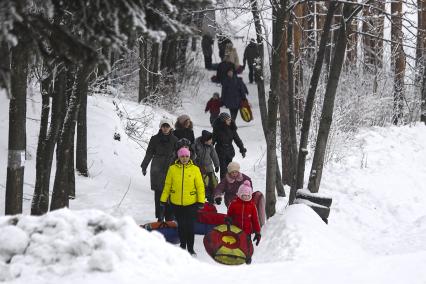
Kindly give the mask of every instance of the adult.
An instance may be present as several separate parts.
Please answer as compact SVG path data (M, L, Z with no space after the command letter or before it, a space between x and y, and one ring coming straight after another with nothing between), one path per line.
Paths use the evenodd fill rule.
M240 68L240 63L238 54L235 47L234 47L232 42L230 42L226 44L225 51L225 58L227 58L227 62L228 61L234 64L234 68L237 72Z
M150 171L150 178L151 188L154 192L155 210L155 217L159 219L161 218L160 198L163 188L168 168L173 161L174 149L175 143L179 140L173 135L172 122L165 118L160 121L159 130L157 134L151 137L145 156L141 164L142 174L145 176L147 172L147 168L152 159ZM173 212L170 206L166 206L164 215L167 221L173 220Z
M213 144L215 144L215 148L218 155L220 166L220 174L221 180L224 178L228 170L228 165L233 159L235 155L235 151L232 142L234 142L238 147L243 158L245 157L247 151L244 146L244 145L237 132L237 128L234 121L232 121L231 117L228 113L223 112L219 116L214 123L213 128Z
M212 144L212 133L206 130L202 130L202 135L195 140L195 150L197 158L195 160L195 164L199 167L202 174L206 192L206 197L209 203L213 203L213 191L217 184L217 179L214 173L219 171L219 159L215 149Z
M212 69L212 62L213 46L214 42L213 38L209 35L208 34L204 34L202 37L201 43L203 55L204 56L205 68L209 70Z
M234 65L230 60L229 56L226 56L222 61L222 62L218 64L216 74L216 79L219 83L223 84L223 81L226 79L228 70L233 69L231 70L235 71L235 69Z
M246 95L248 94L248 90L246 86L240 77L234 75L234 70L230 68L227 71L227 75L222 84L222 89L221 100L224 106L230 110L232 120L235 121L237 117L238 113L242 100L246 99Z
M245 49L243 59L243 65L244 69L246 65L246 62L249 70L249 82L252 83L254 82L254 73L255 59L260 56L259 55L257 45L254 39L252 38L249 43Z
M175 214L178 225L178 232L180 240L180 247L183 249L187 249L191 255L196 255L194 248L194 226L198 209L204 207L205 195L205 189L200 170L190 159L190 151L184 147L178 150L178 159L169 168L167 174L161 199L162 205L165 206L167 201L169 200Z
M251 188L252 186L252 182L250 178L246 175L240 172L240 167L239 163L235 162L230 162L227 168L227 173L225 178L221 180L221 181L214 190L214 200L216 204L220 205L222 201L222 195L224 195L224 201L226 206L228 207L230 203L236 196L239 188L245 181L249 181Z
M194 132L193 131L193 124L189 116L185 114L183 114L177 118L177 120L175 124L175 128L174 135L179 139L185 138L187 139L193 144L195 140Z
M218 42L219 56L221 59L222 62L225 56L225 49L227 44L232 42L228 37L222 34L218 35Z

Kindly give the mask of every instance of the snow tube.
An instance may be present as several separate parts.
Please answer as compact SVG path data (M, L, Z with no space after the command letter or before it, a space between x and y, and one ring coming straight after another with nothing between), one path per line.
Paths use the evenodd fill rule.
M197 222L212 225L218 225L223 224L226 222L224 220L226 216L226 214L219 213L215 212L202 212L198 211L197 218Z
M203 208L198 210L199 213L206 212L217 212L217 210L215 206L211 203L207 202L205 202Z
M259 223L261 227L265 224L266 220L265 204L265 200L264 195L259 191L257 191L252 194L252 198L256 206L258 213L258 215Z
M213 228L210 232L206 234L203 240L204 247L209 255L218 263L229 265L239 265L245 263L250 263L253 252L253 246L249 235L236 226L226 224L222 224Z
M140 226L150 232L152 231L156 231L162 234L165 238L167 242L175 244L179 244L181 242L180 241L177 228L177 223L174 221L168 221L164 222L153 222L142 225Z
M251 107L248 101L248 100L245 99L241 101L240 112L241 118L246 122L250 122L252 119L253 121L253 115L251 109Z

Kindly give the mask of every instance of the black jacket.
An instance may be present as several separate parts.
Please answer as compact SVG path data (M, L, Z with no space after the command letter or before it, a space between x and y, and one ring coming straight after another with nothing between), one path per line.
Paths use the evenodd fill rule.
M239 136L237 132L237 128L234 121L231 122L231 125L226 125L225 122L220 119L216 119L213 125L213 143L216 144L215 148L218 156L226 156L232 158L235 156L235 151L232 142L234 141L240 150L241 153L245 153L247 149L245 149L242 141Z
M185 138L189 140L192 143L190 144L194 144L195 140L195 138L193 130L189 128L180 128L175 130L174 130L173 134L179 139Z
M147 150L144 158L141 165L142 169L146 171L149 164L152 161L150 172L151 189L155 191L163 191L164 183L167 172L170 165L173 161L174 153L174 148L175 144L179 139L171 133L168 135L164 135L160 130L156 135L152 136L149 142Z
M245 64L247 61L249 65L251 65L253 64L256 57L259 57L257 46L257 44L253 42L250 42L246 48L245 48L243 60L243 64Z

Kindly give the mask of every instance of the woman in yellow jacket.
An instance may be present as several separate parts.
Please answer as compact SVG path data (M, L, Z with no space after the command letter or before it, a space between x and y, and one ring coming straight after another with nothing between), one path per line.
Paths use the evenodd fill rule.
M190 159L190 152L187 148L183 147L177 151L178 159L169 168L167 174L163 191L160 200L163 205L169 200L174 211L178 225L178 230L180 241L180 248L187 249L190 254L195 256L196 254L194 250L194 226L196 219L197 210L204 205L205 197L205 192L204 183L199 169Z

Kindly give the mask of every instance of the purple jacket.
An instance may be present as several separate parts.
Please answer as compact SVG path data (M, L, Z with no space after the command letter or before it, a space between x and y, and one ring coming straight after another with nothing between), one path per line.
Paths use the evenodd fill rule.
M213 194L214 198L219 197L224 193L225 194L224 201L226 206L228 207L230 203L237 195L236 195L240 186L244 181L249 180L252 187L252 182L250 178L244 174L240 173L239 175L236 179L232 179L229 175L230 174L226 174L225 178L220 182L214 190Z

